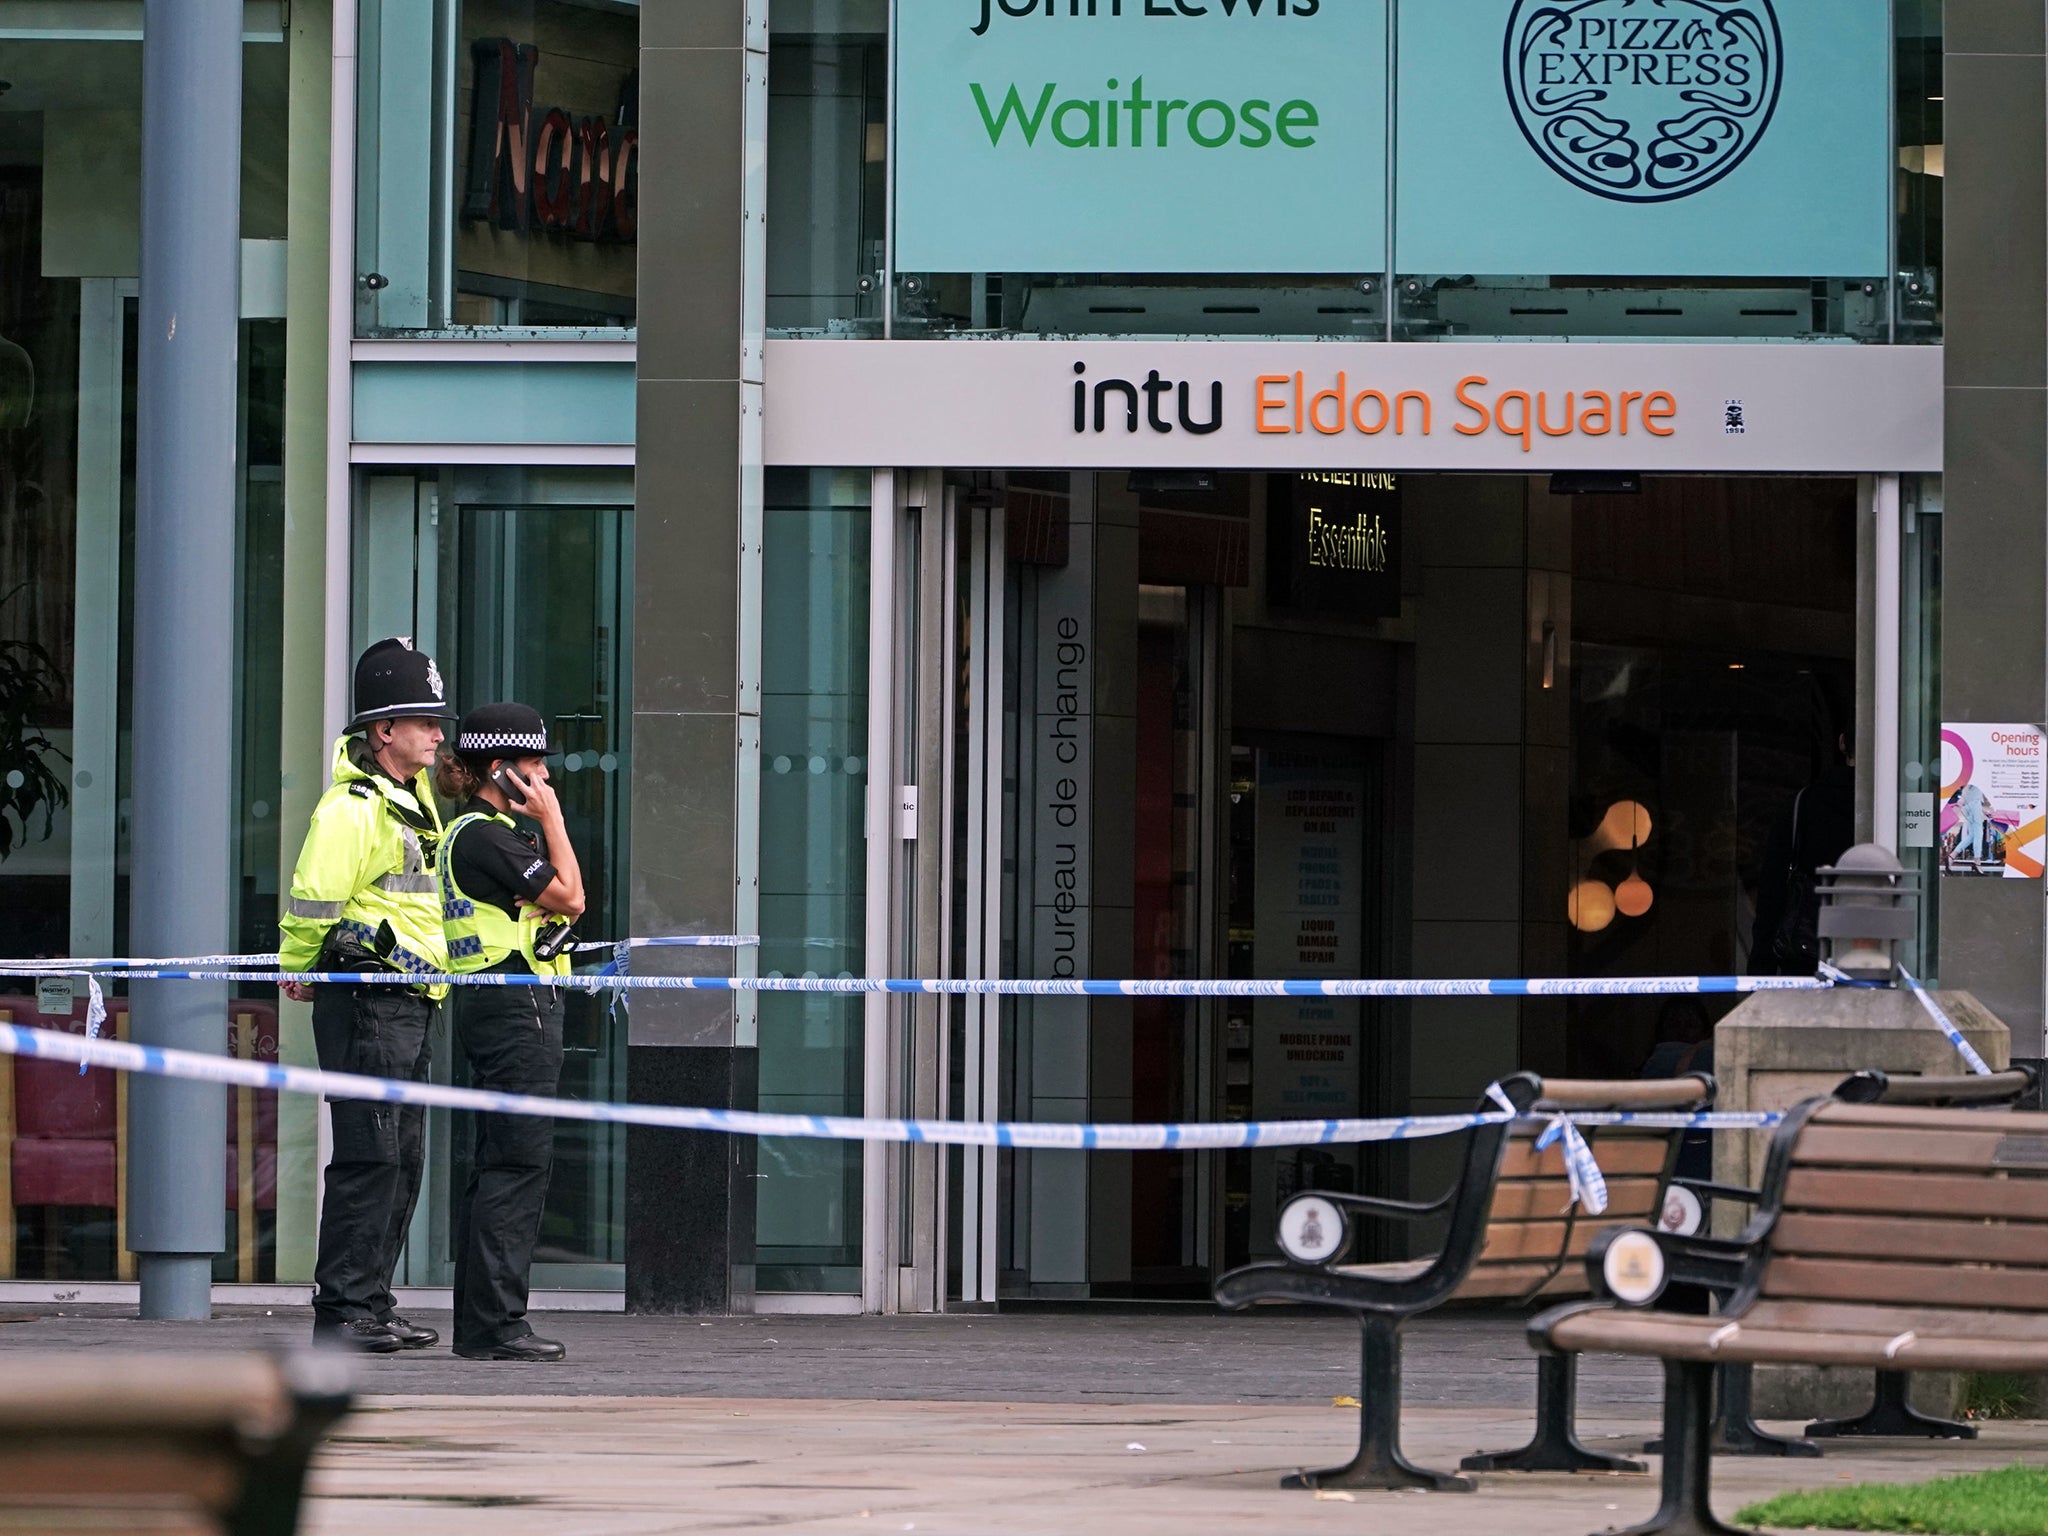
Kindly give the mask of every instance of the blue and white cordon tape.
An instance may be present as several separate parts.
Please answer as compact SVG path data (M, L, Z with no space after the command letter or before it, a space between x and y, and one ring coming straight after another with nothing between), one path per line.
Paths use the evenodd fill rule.
M103 973L120 980L192 980L273 983L290 982L417 986L574 987L588 991L665 990L831 994L975 995L1049 997L1362 998L1648 996L1826 990L1832 983L1816 977L1680 976L1660 977L1401 980L1124 979L918 979L841 976L639 976L602 971L557 978L522 973L306 972L195 967L163 962L125 961L117 971L98 962L50 959L0 965L0 975L82 977Z
M1571 1116L1555 1112L1534 1145L1539 1153L1562 1139L1572 1201L1594 1215L1604 1214L1608 1204L1607 1184L1589 1145ZM1515 1114L1514 1106L1497 1082L1487 1086L1487 1097L1510 1116Z
M1976 1049L1972 1046L1939 1003L1902 964L1898 970L1917 1000L1962 1056L1972 1072L1978 1075L1991 1075L1992 1069Z
M778 1114L751 1111L588 1102L338 1073L75 1035L0 1022L0 1052L153 1075L346 1099L723 1133L821 1140L948 1144L1058 1150L1202 1150L1386 1142L1440 1136L1513 1119L1510 1113L1212 1124L1079 1124L1044 1122L993 1123ZM1588 1112L1571 1117L1581 1125L1628 1125L1665 1128L1768 1128L1780 1120L1777 1114L1720 1112L1681 1114Z

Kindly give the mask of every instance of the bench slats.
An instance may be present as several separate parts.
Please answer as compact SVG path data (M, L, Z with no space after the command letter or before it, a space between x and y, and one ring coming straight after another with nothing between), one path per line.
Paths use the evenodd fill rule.
M2007 1218L2048 1221L2048 1181L1979 1175L1860 1172L1833 1169L1795 1168L1789 1176L1784 1204L1787 1210L1883 1213L1910 1216Z
M1553 1221L1526 1221L1504 1222L1496 1219L1489 1224L1478 1261L1480 1265L1504 1261L1535 1259L1554 1262L1565 1250L1572 1224L1568 1219L1561 1218Z
M1633 1136L1592 1137L1589 1143L1604 1176L1611 1178L1618 1174L1659 1174L1664 1168L1669 1143L1662 1137ZM1502 1181L1537 1179L1566 1180L1566 1167L1560 1146L1555 1145L1538 1154L1531 1139L1517 1138L1510 1141L1504 1155L1500 1176Z
M1771 1247L1776 1254L1940 1261L1960 1259L1982 1263L2048 1266L2048 1223L2011 1224L1950 1220L1820 1214L1793 1210L1783 1215L1772 1232Z
M2004 1113L1982 1109L1904 1109L1882 1105L1868 1105L1837 1102L1829 1105L1815 1117L1817 1122L1828 1126L1877 1127L1895 1130L1901 1125L1901 1115L1911 1115L1910 1128L1916 1130L1956 1130L1982 1134L1987 1128L1985 1120L1986 1113Z
M1554 1263L1476 1265L1452 1296L1453 1300L1519 1298L1537 1294L1560 1273ZM1577 1282L1577 1291L1582 1293L1586 1288L1582 1270Z
M1753 1305L1744 1318L1756 1325L1791 1330L1874 1333L1892 1337L1907 1330L1934 1336L1982 1336L1986 1322L1984 1312L1927 1305L1896 1306L1790 1299L1764 1299ZM2009 1313L1998 1316L1995 1332L2002 1338L2048 1343L2048 1315Z
M1965 1264L1935 1264L1773 1256L1764 1273L1763 1294L1768 1296L1910 1304L1934 1295L1964 1305L1995 1309L2048 1310L2048 1270L1976 1268Z
M2048 1341L1923 1337L1902 1341L1898 1332L1834 1333L1770 1329L1744 1321L1730 1334L1720 1319L1599 1309L1560 1320L1550 1331L1551 1342L1562 1349L1605 1351L1691 1360L1766 1363L1778 1361L1884 1369L2048 1371Z
M1838 1127L1832 1124L1813 1124L1803 1134L1793 1159L1796 1167L1839 1166L1985 1169L1990 1163L2002 1138L1997 1129L1968 1131Z

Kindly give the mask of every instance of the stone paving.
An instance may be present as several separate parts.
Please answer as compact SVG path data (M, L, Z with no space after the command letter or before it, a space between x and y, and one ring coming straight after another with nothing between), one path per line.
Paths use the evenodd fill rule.
M1487 1477L1472 1495L1360 1494L1349 1500L1279 1490L1281 1473L1343 1460L1355 1443L1357 1410L1331 1401L1356 1390L1356 1330L1341 1318L1270 1310L1231 1318L1193 1307L1182 1312L1090 1310L945 1317L662 1319L585 1314L537 1315L537 1325L570 1345L569 1362L545 1367L455 1361L445 1349L361 1362L361 1402L320 1457L303 1528L314 1536L588 1536L663 1532L922 1533L1171 1536L1213 1532L1427 1532L1429 1536L1583 1536L1644 1520L1657 1503L1654 1477ZM1518 1444L1529 1434L1534 1367L1514 1317L1438 1314L1410 1330L1406 1377L1408 1451L1427 1466ZM2048 1459L2048 1423L1989 1424L1981 1441L1837 1446L1822 1461L1719 1460L1716 1481L1723 1515L1772 1492L1850 1480L1915 1480L1954 1470ZM40 1316L0 1330L0 1371L10 1350L271 1348L305 1339L304 1310L231 1311L209 1324L142 1323L111 1309L8 1309ZM1590 1443L1635 1454L1656 1425L1661 1380L1655 1363L1595 1357L1586 1363L1580 1428ZM415 1318L446 1331L446 1315Z
M1279 1489L1282 1473L1345 1458L1355 1442L1356 1410L1318 1407L876 1401L794 1402L756 1398L469 1399L385 1397L347 1421L319 1464L304 1529L312 1536L639 1536L643 1533L781 1532L841 1536L910 1531L936 1536L1205 1536L1209 1533L1425 1533L1429 1536L1585 1536L1648 1518L1658 1502L1654 1477L1490 1476L1474 1494L1359 1493L1348 1500ZM1718 1510L1726 1517L1755 1497L1847 1479L1910 1480L2048 1455L2048 1425L1999 1426L1975 1445L1914 1445L1799 1462L1722 1459L1717 1465ZM1420 1408L1408 1414L1406 1445L1422 1463L1445 1466L1476 1448L1512 1445L1527 1434L1527 1415L1479 1409ZM1591 1415L1581 1425L1598 1444L1642 1443L1642 1420Z
M536 1330L567 1343L570 1358L558 1367L457 1361L446 1348L362 1360L362 1391L409 1394L575 1394L1073 1402L1110 1401L1313 1404L1357 1389L1357 1326L1335 1314L1270 1307L1228 1316L1209 1306L1171 1310L1081 1309L950 1316L662 1318L586 1313L534 1314ZM1501 1314L1438 1314L1409 1325L1406 1394L1411 1404L1519 1407L1533 1394L1535 1368L1519 1319ZM41 1309L12 1304L0 1312L39 1312L34 1322L0 1329L0 1353L9 1347L173 1350L216 1347L268 1349L305 1343L310 1325L304 1309L223 1309L211 1324L145 1323L116 1307ZM1625 1406L1653 1418L1662 1393L1656 1364L1611 1357L1588 1362L1580 1394L1588 1407ZM450 1334L448 1314L417 1312L413 1320Z

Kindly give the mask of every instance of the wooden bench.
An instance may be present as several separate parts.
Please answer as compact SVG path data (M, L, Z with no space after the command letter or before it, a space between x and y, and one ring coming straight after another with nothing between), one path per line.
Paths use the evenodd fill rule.
M1862 1437L1977 1438L1977 1429L1969 1424L1931 1417L1910 1406L1908 1372L1877 1371L1873 1408L1856 1419L1810 1423L1803 1438L1775 1435L1758 1425L1753 1415L1753 1366L1738 1363L1720 1367L1713 1446L1717 1454L1810 1457L1821 1455L1820 1439ZM1844 1102L1942 1108L2009 1109L2032 1093L2036 1079L2031 1069L2016 1068L1991 1074L1955 1076L1888 1075L1875 1069L1855 1074L1838 1085L1833 1096ZM1706 1201L1722 1200L1754 1208L1760 1197L1756 1190L1677 1178L1673 1184L1689 1187ZM1713 1290L1723 1296L1731 1294L1739 1276L1731 1270Z
M1217 1302L1230 1311L1266 1301L1330 1306L1355 1313L1362 1329L1359 1450L1345 1466L1288 1477L1286 1487L1470 1489L1469 1479L1413 1466L1400 1450L1400 1328L1405 1319L1452 1301L1484 1300L1507 1305L1589 1293L1583 1259L1598 1234L1614 1221L1655 1222L1683 1132L1667 1129L1586 1126L1584 1132L1607 1182L1609 1208L1597 1217L1574 1208L1562 1147L1535 1148L1544 1125L1526 1120L1480 1126L1468 1136L1463 1174L1451 1191L1429 1203L1413 1203L1314 1191L1296 1195L1280 1213L1281 1245L1289 1260L1257 1263L1223 1275L1214 1286ZM1462 1467L1472 1471L1643 1470L1642 1464L1590 1451L1574 1435L1576 1375L1569 1357L1540 1357L1536 1431L1532 1442L1518 1451L1467 1457ZM1688 1112L1711 1106L1714 1088L1704 1075L1649 1083L1546 1080L1522 1073L1498 1085L1519 1112L1538 1115L1613 1110ZM1441 1218L1447 1223L1442 1247L1431 1257L1396 1263L1343 1265L1354 1221L1373 1217L1407 1221ZM1499 1111L1489 1098L1478 1106L1482 1113Z
M307 1465L320 1439L351 1403L349 1363L338 1355L304 1354L281 1358L245 1354L161 1355L38 1354L9 1352L0 1358L0 1529L53 1533L137 1529L188 1536L288 1536L295 1531Z
M1790 1111L1773 1136L1756 1217L1735 1241L1615 1228L1602 1233L1588 1256L1589 1273L1614 1300L1556 1307L1530 1322L1530 1338L1540 1351L1607 1351L1661 1358L1666 1370L1662 1499L1657 1515L1637 1533L1728 1533L1709 1508L1712 1397L1717 1366L1792 1363L1888 1370L2048 1372L2048 1115L1851 1103L1826 1097ZM1691 1279L1726 1289L1728 1299L1718 1316L1683 1314L1653 1308L1665 1285Z

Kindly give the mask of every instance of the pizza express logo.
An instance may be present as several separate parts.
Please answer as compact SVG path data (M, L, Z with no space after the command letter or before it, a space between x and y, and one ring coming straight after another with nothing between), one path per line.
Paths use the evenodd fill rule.
M1770 125L1783 83L1783 41L1772 0L1516 0L1505 41L1506 86L1519 125L1531 146L1554 171L1587 192L1623 202L1662 202L1692 196L1726 177L1748 156Z

